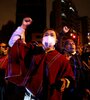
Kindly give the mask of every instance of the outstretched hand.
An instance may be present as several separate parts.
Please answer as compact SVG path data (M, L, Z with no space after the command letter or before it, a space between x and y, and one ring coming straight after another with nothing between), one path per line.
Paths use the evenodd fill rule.
M22 27L24 29L26 29L28 25L29 26L32 22L32 19L29 17L25 17L22 22L21 28Z

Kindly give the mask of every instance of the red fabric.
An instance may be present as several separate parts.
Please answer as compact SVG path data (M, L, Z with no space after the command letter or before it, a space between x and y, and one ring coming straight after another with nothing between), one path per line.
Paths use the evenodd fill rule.
M24 63L24 59L25 53L24 49L25 45L21 42L23 41L18 41L20 40L16 41L15 45L11 48L10 47L9 56L9 62L8 69L8 73L7 78L8 76L9 81L13 82L14 84L21 85L26 74L27 70Z
M4 69L6 74L7 74L8 62L8 55L1 57L0 60L0 69Z
M64 56L62 55L57 59L56 60L53 64L52 62L52 64L49 68L49 84L50 82L49 86L50 86L55 83L56 79L56 76L57 78L57 80L59 80L64 77L68 77L66 76L73 78L73 73L71 68L68 62ZM54 51L50 52L49 53L44 55L42 62L41 62L39 67L37 71L32 78L33 79L29 81L31 82L28 82L27 88L34 94L35 94L35 96L40 88L41 83L42 85L43 76L43 72L44 60L46 60L47 65L53 57L58 53L55 49ZM55 90L54 89L53 94L52 96L49 96L48 100L63 100L59 98L63 98L62 97L61 93ZM35 56L35 64L38 65L39 61L41 61L43 54ZM57 77L57 74L59 76ZM50 91L50 89L47 90ZM48 95L50 95L49 93Z
M26 87L35 95L37 94L40 88L40 85L42 85L43 75L43 71L45 60L47 64L48 64L53 57L59 53L55 50L53 51L52 51L46 54L44 53L36 55L34 55L34 58L35 66L33 66L37 68L37 70L32 77L33 78L29 80L27 85ZM56 80L60 80L60 79L65 77L69 77L73 79L74 79L74 77L71 67L69 63L63 55L60 55L56 61L52 63L52 65L47 67L50 67L48 68L49 70L48 69L49 73L49 86L50 86L55 83ZM13 50L11 52L13 57L12 74L15 73L17 74L18 71L16 71L17 70L21 67L20 66L22 67L22 73L26 74L24 73L26 73L26 69L23 60L24 62L24 58L28 50L28 47L24 46L23 44L19 42L20 43L19 50L20 50L19 55L22 59L21 58L21 62L20 64L16 63L16 61L18 58L17 59L18 55L17 52L16 45L14 45ZM62 100L62 93L61 95L60 91L57 91L56 88L53 92L53 96L52 94L51 96L49 92L48 95L48 100ZM22 82L18 77L18 81L14 76L14 80L11 81L16 83L17 84L18 83L20 83L20 80ZM48 88L48 90L50 93L50 88ZM38 68L38 64L40 64L39 66ZM15 78L16 80L16 82L15 82ZM32 50L32 45L31 48ZM16 68L16 70L15 69L13 68Z

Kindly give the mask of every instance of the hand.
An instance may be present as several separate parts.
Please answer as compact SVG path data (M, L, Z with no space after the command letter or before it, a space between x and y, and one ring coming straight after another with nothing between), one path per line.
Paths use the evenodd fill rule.
M70 29L66 26L64 26L63 29L64 33L70 32L69 31Z
M90 90L89 89L85 89L85 91L89 96L90 94Z
M51 87L51 92L54 88L55 89L61 92L61 93L64 92L65 88L66 90L66 80L67 79L63 78L62 79L55 82L55 84L52 84Z
M61 79L62 85L60 91L63 92L64 92L64 91L66 87L66 82L65 78L63 78Z
M26 29L28 25L29 26L32 22L32 19L29 17L27 17L23 19L21 27L24 29Z
M61 88L63 84L63 81L59 80L58 81L57 80L53 86L53 88L54 88L59 91L61 91Z

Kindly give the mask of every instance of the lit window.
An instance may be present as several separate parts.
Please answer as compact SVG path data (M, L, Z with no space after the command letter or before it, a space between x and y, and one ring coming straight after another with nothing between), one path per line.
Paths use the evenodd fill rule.
M77 31L73 30L72 29L73 33L77 33L75 32Z
M87 34L90 35L90 33Z
M90 42L88 42L88 45L90 45Z
M65 1L63 0L60 1L65 3Z
M73 36L73 33L70 33L70 36Z
M74 12L75 10L71 7L68 8Z
M72 38L75 39L76 37L76 35L73 35Z
M66 17L65 13L61 13L62 18L63 17Z
M87 36L88 39L90 39L90 36Z

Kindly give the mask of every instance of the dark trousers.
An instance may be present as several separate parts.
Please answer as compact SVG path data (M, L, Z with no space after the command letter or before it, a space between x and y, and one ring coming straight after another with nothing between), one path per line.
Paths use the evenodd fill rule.
M7 86L7 87L6 91L5 96L7 99L5 100L23 100L24 98L25 91L24 87L21 87L9 82Z
M63 97L63 99L61 100L68 100L66 99L71 100L90 100L90 95L87 94L87 92L86 94L84 90L74 89L76 90L68 90L68 89L64 92Z

